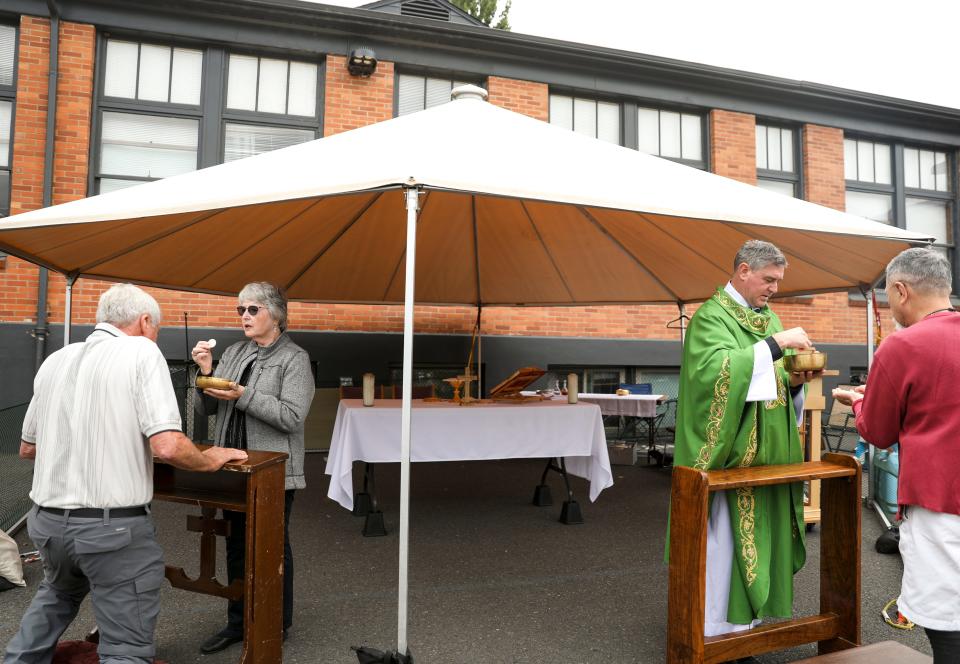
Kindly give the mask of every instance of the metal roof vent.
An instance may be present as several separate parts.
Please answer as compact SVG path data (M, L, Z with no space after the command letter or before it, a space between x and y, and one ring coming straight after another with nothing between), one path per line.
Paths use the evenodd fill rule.
M451 92L451 100L467 99L483 101L487 100L488 93L484 88L470 84L465 84L453 88Z
M450 12L440 5L429 0L408 0L401 3L401 15L432 19L444 21L450 21Z

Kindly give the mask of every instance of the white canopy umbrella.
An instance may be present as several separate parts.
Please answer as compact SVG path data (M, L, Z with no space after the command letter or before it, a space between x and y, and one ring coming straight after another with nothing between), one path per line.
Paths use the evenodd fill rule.
M0 232L0 250L66 274L70 285L78 277L128 281L167 288L232 295L253 278L283 285L291 299L316 302L405 303L404 331L398 646L406 651L410 411L414 303L493 305L583 305L701 301L727 280L735 252L747 238L767 239L781 247L791 264L780 291L784 295L845 290L875 284L889 259L908 246L933 239L808 203L577 134L479 101L484 91L475 88L456 102L338 135L147 184L18 215L5 221Z

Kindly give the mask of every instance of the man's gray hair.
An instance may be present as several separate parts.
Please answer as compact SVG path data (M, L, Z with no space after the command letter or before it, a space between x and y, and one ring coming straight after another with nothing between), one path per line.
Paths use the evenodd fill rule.
M886 281L888 285L896 281L900 281L910 285L919 292L925 294L948 295L952 289L952 276L950 263L943 253L931 248L911 248L902 252L892 259L886 269Z
M735 257L733 267L735 273L741 263L746 263L751 270L758 270L770 265L781 267L787 267L787 261L783 253L774 244L760 240L747 240L738 251Z
M125 327L136 321L142 314L147 314L154 325L159 325L161 321L161 313L157 301L150 295L140 288L128 283L114 285L102 294L98 303L96 318L97 323L108 323L119 328Z
M267 308L273 319L277 321L278 326L281 331L285 331L287 327L287 298L282 289L268 282L253 282L246 285L240 292L238 296L238 302L249 300Z

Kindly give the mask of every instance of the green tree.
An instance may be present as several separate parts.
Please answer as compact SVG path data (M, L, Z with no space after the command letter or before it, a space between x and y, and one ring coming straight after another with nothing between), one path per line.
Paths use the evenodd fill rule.
M489 26L492 24L497 13L498 4L498 0L450 0L453 5L465 11L485 24ZM498 29L507 30L511 29L509 24L508 15L512 4L512 0L506 0L505 4L494 27Z

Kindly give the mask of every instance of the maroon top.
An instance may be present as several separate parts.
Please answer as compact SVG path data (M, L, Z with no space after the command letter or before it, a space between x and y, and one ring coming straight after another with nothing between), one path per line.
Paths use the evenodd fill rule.
M886 449L898 441L900 466L897 504L921 506L932 511L960 515L960 313L948 311L933 314L884 340L877 352L869 376L865 397L853 404L858 432L867 442Z

